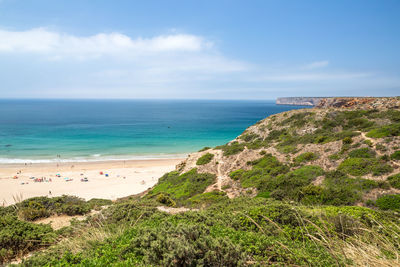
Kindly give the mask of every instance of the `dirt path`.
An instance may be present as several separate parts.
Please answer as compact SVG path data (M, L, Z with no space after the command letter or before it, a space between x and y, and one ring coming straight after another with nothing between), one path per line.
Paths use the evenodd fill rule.
M106 208L108 206L104 206L99 210L93 210L89 213L84 215L77 215L73 216L63 215L53 215L49 217L40 219L35 221L33 221L33 223L38 224L50 224L53 229L56 230L60 229L67 226L70 226L73 219L75 219L79 221L85 220L88 216L94 215L100 213L101 210Z
M360 132L362 137L367 140L371 141L371 142L375 147L376 143L376 142L373 138L367 137L365 132L358 131L356 132Z
M182 213L188 211L200 211L197 209L192 209L184 207L175 208L171 207L162 206L158 206L157 209L160 211L165 212L171 214L175 214Z
M224 178L223 173L222 175L221 166L225 163L222 160L222 152L221 150L219 154L218 152L218 158L217 175L217 186L218 190L222 191L222 182Z

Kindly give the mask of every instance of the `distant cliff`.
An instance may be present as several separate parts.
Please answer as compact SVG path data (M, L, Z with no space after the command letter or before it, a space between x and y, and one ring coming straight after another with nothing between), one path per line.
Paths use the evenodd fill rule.
M318 105L321 100L325 98L319 97L280 97L282 98L277 98L276 103L276 104L281 105L299 105L310 106L314 106Z

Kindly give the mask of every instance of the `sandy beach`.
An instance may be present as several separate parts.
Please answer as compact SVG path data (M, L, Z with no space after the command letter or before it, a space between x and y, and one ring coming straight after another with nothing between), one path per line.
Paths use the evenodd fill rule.
M153 186L164 173L174 170L176 165L184 159L153 159L151 160L109 161L99 162L86 162L66 163L54 164L56 163L26 164L14 164L0 165L0 205L10 205L15 203L15 200L21 200L36 196L47 196L51 197L58 196L65 194L77 196L88 200L92 198L104 198L113 200L119 198L142 192ZM86 178L87 182L80 180Z

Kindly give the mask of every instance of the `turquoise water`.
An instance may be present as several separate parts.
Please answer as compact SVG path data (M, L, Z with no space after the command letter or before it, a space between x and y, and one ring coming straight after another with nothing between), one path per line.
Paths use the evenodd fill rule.
M26 162L83 161L117 159L156 158L180 156L195 151L205 146L214 146L223 144L235 138L249 126L270 115L284 111L302 107L275 105L273 101L227 101L161 100L6 100L0 100L0 163Z

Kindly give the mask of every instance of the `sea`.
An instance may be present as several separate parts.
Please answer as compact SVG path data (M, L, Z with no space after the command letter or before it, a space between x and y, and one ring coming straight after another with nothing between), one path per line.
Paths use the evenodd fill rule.
M224 144L240 135L245 129L260 120L270 115L293 109L306 108L301 106L276 105L274 100L252 101L192 100L14 100L8 100L2 99L0 103L0 163L33 163L120 160L141 159L174 158L183 157L206 146L211 147Z

